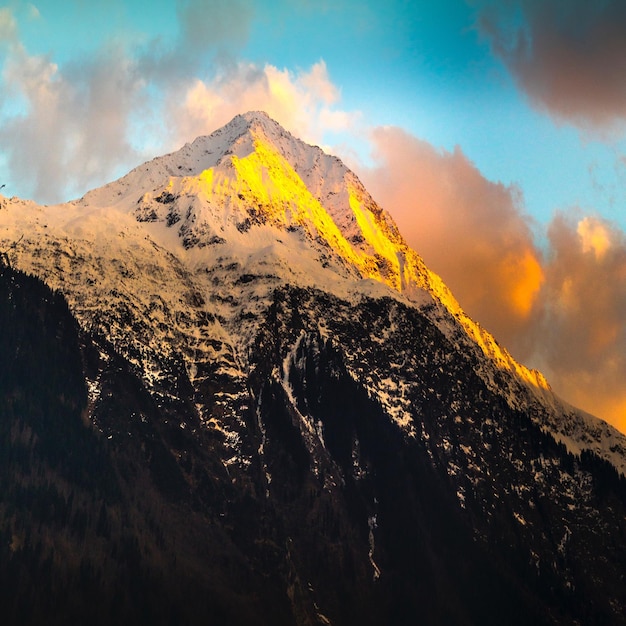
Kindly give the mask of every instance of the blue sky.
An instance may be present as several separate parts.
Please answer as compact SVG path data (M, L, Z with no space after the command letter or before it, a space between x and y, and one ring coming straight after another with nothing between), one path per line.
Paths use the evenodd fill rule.
M219 127L237 113L253 108L265 109L291 132L338 154L359 174L376 198L395 217L409 242L450 285L462 304L524 362L542 368L563 395L626 428L626 210L626 4L621 0L449 0L433 1L249 0L91 0L9 0L0 11L0 172L6 193L49 203L67 200L121 175L138 164Z

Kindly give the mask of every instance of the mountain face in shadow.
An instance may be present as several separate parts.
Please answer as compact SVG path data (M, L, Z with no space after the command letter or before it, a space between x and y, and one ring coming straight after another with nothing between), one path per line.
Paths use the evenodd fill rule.
M424 318L390 300L364 302L358 314L375 325L401 319L403 340L420 362L419 387L442 391L439 403L412 398L427 437L407 439L388 418L382 406L347 372L345 347L359 346L368 365L379 370L386 365L385 348L373 343L365 326L355 321L353 307L319 292L279 291L255 344L247 395L249 410L241 414L248 433L241 446L250 452L250 464L228 464L222 432L203 429L194 417L191 385L180 372L181 400L159 408L124 359L105 341L81 331L63 299L35 279L5 268L1 275L0 340L5 358L0 369L2 490L0 568L3 613L10 624L135 622L148 624L243 623L522 623L620 623L621 573L624 560L623 523L626 501L624 482L610 465L589 454L576 459L522 414L513 411L483 386L465 355L455 353ZM333 329L334 342L324 339L316 328L322 310ZM89 379L100 379L100 397L89 399ZM452 404L465 416L462 421L445 416ZM280 365L284 379L271 374Z

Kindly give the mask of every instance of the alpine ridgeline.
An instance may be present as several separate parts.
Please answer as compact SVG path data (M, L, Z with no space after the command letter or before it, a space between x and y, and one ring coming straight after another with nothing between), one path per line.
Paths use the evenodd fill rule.
M463 311L445 285L406 244L393 221L341 161L293 137L262 112L236 116L228 125L69 203L50 207L0 196L0 344L4 349L0 373L0 481L0 610L10 623L303 624L540 624L593 623L626 624L626 438L607 424L557 399L540 373L526 369Z

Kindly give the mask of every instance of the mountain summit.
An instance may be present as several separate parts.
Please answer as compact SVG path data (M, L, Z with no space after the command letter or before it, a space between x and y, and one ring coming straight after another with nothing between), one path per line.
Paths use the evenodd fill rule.
M79 435L106 460L108 490L114 484L114 499L97 480L91 494L40 453L27 413L8 428L0 446L22 445L38 469L32 476L21 464L9 467L19 483L37 489L46 475L63 498L69 528L53 527L75 566L90 571L103 551L109 551L100 572L108 611L118 584L116 555L124 554L148 580L143 600L164 593L175 612L186 602L210 622L327 624L372 623L554 623L590 619L622 624L625 498L626 438L607 424L572 407L555 396L541 374L517 363L480 325L466 315L442 281L405 242L389 214L378 205L358 179L340 160L295 138L262 111L237 116L223 128L132 170L129 174L70 203L48 207L5 198L0 209L0 247L9 253L0 263L9 299L33 291L24 309L51 316L69 330L77 319L72 377L81 365L86 396L69 402L87 429ZM15 540L38 566L48 558L40 522L25 510L22 516L36 538ZM30 273L64 296L70 308L46 313L49 299L14 270ZM67 616L87 619L89 609L67 598ZM7 312L7 332L24 333L23 320ZM15 535L12 518L0 518L0 531ZM164 565L179 549L180 563L167 574ZM214 614L202 603L205 593L220 605ZM57 555L50 565L71 573L71 567ZM6 397L22 397L18 381ZM183 518L190 522L189 535L177 527ZM87 520L79 533L72 525L76 519ZM124 596L135 619L132 596ZM55 384L53 395L69 395Z

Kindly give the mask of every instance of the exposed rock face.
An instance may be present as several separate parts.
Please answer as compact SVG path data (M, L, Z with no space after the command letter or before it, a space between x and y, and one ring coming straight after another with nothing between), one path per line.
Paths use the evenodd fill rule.
M5 199L0 219L2 249L14 244L0 268L1 406L0 583L9 623L88 623L399 624L625 623L626 532L625 437L607 425L555 398L542 376L519 365L479 325L465 315L443 283L404 242L393 222L341 161L295 139L263 114L252 112L173 154L158 158L72 204L47 207ZM34 274L59 291L55 294L7 264Z

